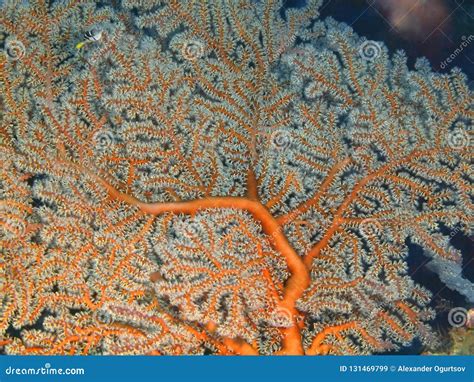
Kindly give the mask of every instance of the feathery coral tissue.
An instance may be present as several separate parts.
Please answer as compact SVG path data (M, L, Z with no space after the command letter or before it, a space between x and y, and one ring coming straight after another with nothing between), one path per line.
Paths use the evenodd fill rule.
M441 280L474 304L472 284L462 276L463 254L452 245L446 229L471 235L473 204L472 172L473 94L466 76L456 68L448 74L433 74L426 60L419 60L411 71L403 52L389 52L384 45L358 36L345 24L319 19L320 0L309 0L303 8L284 8L281 0L127 0L110 2L7 0L1 4L0 29L5 39L0 61L1 250L0 265L0 345L6 354L367 354L391 352L419 341L429 347L437 342L430 291L413 280L407 268L408 242L421 246Z

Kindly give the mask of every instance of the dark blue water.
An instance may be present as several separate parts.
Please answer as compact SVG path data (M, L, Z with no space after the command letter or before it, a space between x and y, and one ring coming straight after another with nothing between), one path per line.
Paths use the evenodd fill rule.
M374 0L325 0L321 9L321 18L332 17L338 21L344 22L351 26L358 34L372 40L383 41L392 52L402 49L406 52L409 59L409 63L412 67L417 58L423 56L430 60L433 70L439 72L448 72L456 66L462 69L468 76L470 81L474 81L474 41L468 44L450 63L442 64L463 42L463 38L474 35L474 0L438 0L445 9L445 13L432 25L425 27L418 36L405 36L390 23L388 14L374 4ZM285 3L287 7L300 7L305 4L305 0L287 0ZM422 21L412 18L414 24ZM411 12L407 11L407 20ZM427 8L428 15L431 8Z

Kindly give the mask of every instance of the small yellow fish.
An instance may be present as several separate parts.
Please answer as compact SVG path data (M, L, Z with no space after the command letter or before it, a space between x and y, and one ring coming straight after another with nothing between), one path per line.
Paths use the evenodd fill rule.
M84 34L84 36L85 40L80 42L77 44L76 45L76 49L80 49L87 44L90 43L98 41L102 38L102 33L104 32L100 31L96 32L89 31Z
M87 41L83 41L81 42L76 45L76 49L80 49L85 45Z

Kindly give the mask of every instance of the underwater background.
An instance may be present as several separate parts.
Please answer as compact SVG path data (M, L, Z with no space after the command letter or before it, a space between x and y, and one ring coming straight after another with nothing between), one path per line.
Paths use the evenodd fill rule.
M413 66L416 59L423 56L429 59L432 66L433 71L443 73L448 72L456 66L462 69L472 81L474 77L474 44L470 44L449 63L443 64L447 57L463 42L465 38L474 34L474 0L325 0L320 12L323 18L330 17L348 24L358 33L372 40L384 42L392 52L403 48L409 58L409 65ZM306 0L287 0L287 7L299 7L304 6Z

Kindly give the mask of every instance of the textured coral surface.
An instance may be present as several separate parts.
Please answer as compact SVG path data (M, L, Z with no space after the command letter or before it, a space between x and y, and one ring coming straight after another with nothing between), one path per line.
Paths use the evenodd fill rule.
M285 9L278 0L116 0L111 2L7 0L1 4L0 29L6 39L0 61L1 250L0 265L0 345L9 354L370 354L395 350L419 340L427 346L437 342L429 323L434 318L429 291L412 280L407 267L407 242L416 243L426 251L442 281L474 301L471 283L461 277L462 254L450 244L449 231L470 233L473 212L472 155L473 96L460 69L445 75L434 74L424 59L410 72L403 52L389 52L381 43L364 40L343 24L318 19L319 1L308 1L306 7Z

